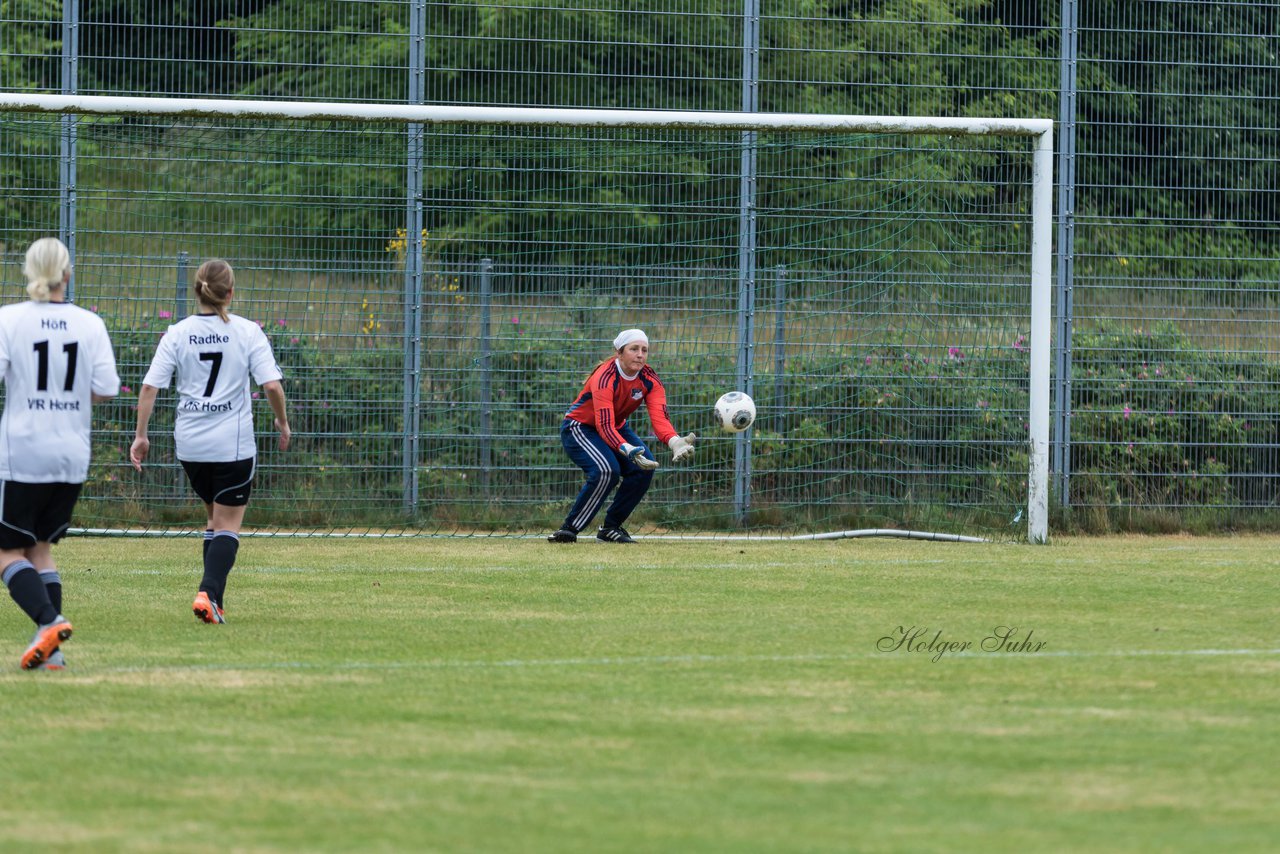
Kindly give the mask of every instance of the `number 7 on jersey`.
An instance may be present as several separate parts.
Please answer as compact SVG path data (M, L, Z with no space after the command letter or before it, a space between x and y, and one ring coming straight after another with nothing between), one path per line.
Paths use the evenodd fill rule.
M204 397L211 397L215 388L223 357L222 351L214 351L212 352L203 352L199 353L199 361L211 361L210 375L204 391Z

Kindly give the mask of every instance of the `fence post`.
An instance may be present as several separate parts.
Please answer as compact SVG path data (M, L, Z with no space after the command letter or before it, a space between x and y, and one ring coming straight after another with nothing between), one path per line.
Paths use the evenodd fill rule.
M738 282L739 299L738 325L737 388L753 396L754 307L757 264L757 132L743 131L741 141L740 200L739 221ZM759 108L759 0L744 0L743 15L742 86L741 108L743 112L757 112ZM751 452L750 428L735 436L734 471L734 513L739 525L746 525L750 502Z
M1061 46L1058 132L1059 150L1057 171L1059 184L1057 219L1058 224L1057 285L1056 289L1057 317L1054 395L1054 437L1052 462L1056 475L1059 506L1065 509L1070 506L1071 447L1072 357L1075 187L1076 175L1076 120L1078 77L1078 0L1061 0Z
M421 339L423 277L423 241L424 219L422 198L424 131L422 123L410 123L407 127L405 198L405 267L403 292L404 350L402 385L403 389L402 426L402 505L406 518L416 515L419 496L418 461L420 454L422 348ZM411 105L424 103L424 80L426 11L425 0L415 0L410 10L409 67L407 100Z
M187 304L189 257L189 253L184 250L179 252L177 260L175 304L175 324L186 317L188 312Z
M492 258L483 258L480 263L480 291L481 311L480 334L480 420L479 453L480 481L485 494L489 493L492 456L492 423L491 412L492 390L491 338L492 288Z
M785 368L786 358L785 354L786 344L785 335L786 275L787 271L785 265L778 265L775 269L774 294L774 367L775 379L772 405L775 411L774 428L776 433L781 434L785 426Z
M173 323L178 323L188 315L188 295L189 280L188 276L190 256L186 249L178 252L175 280L175 311ZM175 463L172 467L173 474L172 493L175 500L181 500L184 494L186 483L185 473L180 463Z
M78 116L65 113L60 119L59 196L59 237L67 247L73 267L72 280L67 284L66 295L67 301L74 301L74 272L76 259L77 201ZM78 93L78 52L79 2L63 2L61 76L61 94L69 95Z

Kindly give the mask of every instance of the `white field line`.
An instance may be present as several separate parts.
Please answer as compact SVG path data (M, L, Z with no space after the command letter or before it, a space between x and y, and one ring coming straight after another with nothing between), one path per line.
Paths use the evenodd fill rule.
M569 668L760 663L810 663L901 658L921 660L919 656L910 653L876 652L870 653L774 655L719 655L703 654L577 658L480 660L454 659L416 661L316 663L305 662L243 663L217 663L194 665L127 666L95 668L94 673L130 673L196 671L326 670L335 671L390 671L413 670ZM1002 659L1006 660L1168 657L1265 657L1280 656L1280 649L1245 649L1146 650L1073 650L1029 652L960 652L947 654L940 664L956 659Z

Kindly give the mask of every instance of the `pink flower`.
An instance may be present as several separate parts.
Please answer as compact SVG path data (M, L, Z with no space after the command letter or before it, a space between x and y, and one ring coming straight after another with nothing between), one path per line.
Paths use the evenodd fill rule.
M254 392L251 394L251 398L256 400L260 398L260 393L258 392Z
M120 385L120 391L127 394L133 391L131 387L124 385Z
M296 337L292 337L290 340L291 344L296 345L298 344L300 339Z
M156 316L160 319L172 319L172 313L166 310L159 310Z
M953 360L963 360L965 357L962 351L957 347L948 347L948 357Z
M871 356L867 356L865 359L865 364L869 366L873 363L873 360Z
M287 323L285 319L278 319L276 324L280 327L286 327Z
M1026 336L1019 334L1013 344L1013 348L1021 352L1026 350Z
M99 312L98 311L98 305L94 305L90 307L90 310L95 313Z
M1123 418L1128 419L1132 414L1132 410L1130 406L1126 405L1123 410Z

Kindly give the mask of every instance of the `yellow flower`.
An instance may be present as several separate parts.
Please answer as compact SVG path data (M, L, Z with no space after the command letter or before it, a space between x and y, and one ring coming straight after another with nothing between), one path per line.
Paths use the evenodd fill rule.
M389 240L386 245L386 251L399 254L404 252L407 247L407 233L405 229L401 228L397 228L395 232L395 237ZM429 236L429 231L424 228L420 234L424 242Z

